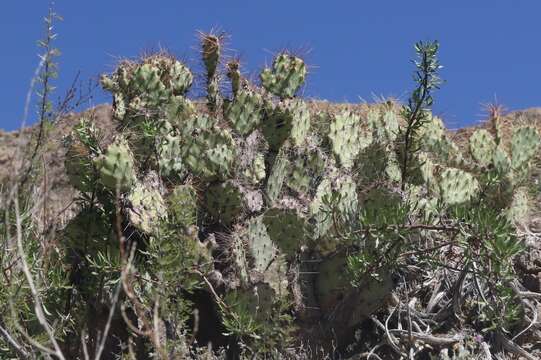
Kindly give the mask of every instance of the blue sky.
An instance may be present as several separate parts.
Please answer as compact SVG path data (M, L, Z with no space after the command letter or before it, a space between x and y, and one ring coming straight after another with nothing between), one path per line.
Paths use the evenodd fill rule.
M434 110L453 128L475 123L483 118L482 104L496 99L510 110L541 105L541 33L539 25L541 2L532 0L460 0L448 1L418 0L338 1L272 0L184 1L98 0L88 1L56 0L55 9L65 20L57 24L60 72L55 96L62 96L79 70L83 80L94 79L102 72L110 72L119 57L135 57L145 50L166 48L184 59L194 67L198 66L196 31L219 28L231 35L228 43L229 55L240 55L245 64L244 71L256 74L264 64L271 62L273 52L285 48L301 51L312 68L303 95L340 102L356 102L360 99L371 101L376 96L392 96L405 99L413 86L411 59L414 55L413 44L419 40L438 40L441 44L440 59L443 66L442 77L447 81L435 95ZM4 0L0 27L2 83L0 95L0 128L11 130L18 127L22 118L25 97L31 77L38 62L36 42L43 34L43 16L47 13L48 2L40 0ZM110 101L109 95L97 88L92 105ZM34 110L30 115L30 123L35 117Z

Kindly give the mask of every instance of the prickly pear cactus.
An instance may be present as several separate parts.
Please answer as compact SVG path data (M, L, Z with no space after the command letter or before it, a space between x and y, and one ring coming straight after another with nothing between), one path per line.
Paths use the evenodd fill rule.
M247 289L238 289L230 291L224 298L224 302L237 314L249 314L251 320L259 323L264 322L270 319L273 301L275 294L274 290L266 283L258 283Z
M122 138L118 138L115 142L108 147L104 154L93 160L99 174L102 185L114 192L118 188L120 192L125 192L130 190L136 180L136 174L133 156L127 142Z
M263 218L263 222L267 229L268 234L273 242L277 245L284 254L291 256L295 253L306 240L306 225L305 221L295 209L287 209L273 208L266 211Z
M454 205L466 203L471 200L477 193L479 189L479 184L472 174L466 172L455 168L447 168L440 175L439 185L441 198L446 205Z
M527 167L527 164L537 151L541 142L539 134L536 128L532 127L524 127L516 129L513 133L511 143L511 164L513 169L518 169L522 167Z
M511 165L511 160L503 147L499 145L499 146L495 149L493 157L493 163L496 170L500 175L506 175L510 173L512 164Z
M158 163L161 175L166 177L175 175L182 176L186 170L182 157L181 137L172 134L168 134L162 138L158 146Z
M267 180L266 189L266 193L271 202L276 201L282 189L289 165L289 161L286 154L287 149L282 148L275 157L273 165L271 171Z
M328 136L331 143L333 152L340 162L343 167L348 168L352 168L354 160L363 146L367 146L371 140L366 139L365 141L361 141L360 117L351 112L346 111L334 116L333 121L331 122Z
M263 180L266 176L266 172L265 159L263 154L259 153L254 156L254 158L250 162L243 172L243 176L252 184L257 184Z
M211 129L202 131L194 137L186 139L183 148L183 158L186 164L195 175L205 179L226 179L231 173L235 157L235 142L230 132L224 129L216 128Z
M491 164L493 159L496 148L496 143L494 139L490 133L486 129L481 129L475 131L472 135L469 140L470 151L473 157L480 165L485 166Z
M228 181L223 183L219 183L210 187L205 194L205 206L208 213L217 221L227 226L231 225L239 217L243 210L243 195L238 185L231 181Z
M154 233L158 228L162 220L167 213L167 209L159 188L160 186L157 174L153 173L149 173L143 181L136 184L126 198L130 204L127 210L129 220L131 224L141 231L148 234Z
M510 139L494 138L490 132L479 128L469 139L469 155L465 156L439 118L430 114L414 133L408 172L403 180L404 120L395 102L330 107L324 103L303 101L296 96L308 72L302 59L282 52L260 76L262 89L242 76L237 59L225 64L232 91L224 98L220 91L223 38L213 34L201 34L201 47L207 90L205 101L187 98L194 74L182 63L163 53L146 57L139 62L123 61L112 75L102 77L102 86L113 94L113 117L119 122L114 143L103 149L78 135L67 147L66 169L70 182L85 195L82 201L91 202L67 226L63 237L72 254L78 255L88 245L92 256L108 248L116 215L121 217L126 238L138 245L134 265L150 283L160 283L160 301L170 305L185 293L208 296L222 311L222 320L229 333L245 340L267 340L267 330L292 314L305 320L305 309L317 309L317 319L328 333L338 333L372 315L395 286L392 279L399 262L412 260L396 256L388 267L389 258L415 243L421 228L440 226L443 215L451 223L454 209L472 209L478 203L496 209L512 223L519 224L531 215L531 201L524 185L529 165L538 153L540 141L539 132L532 127L517 128ZM361 255L361 270L370 260L378 270L351 280L348 258ZM156 301L156 293L145 294L145 286L135 289L150 305ZM431 241L449 234L431 230L422 233Z
M263 122L262 127L263 133L272 150L277 150L283 145L286 140L290 139L292 143L297 146L301 146L305 142L310 126L310 115L306 104L297 100L284 100L272 109L267 109L267 115Z
M316 150L299 153L291 163L291 171L288 177L287 184L290 188L299 193L308 193L320 179L325 169L325 156L320 152Z
M293 97L302 84L304 83L307 72L306 66L303 60L297 57L287 53L282 53L275 57L271 68L267 68L263 70L260 76L263 87L271 93L283 99Z
M527 219L529 212L532 207L530 203L531 201L528 196L527 189L521 188L517 189L513 195L512 201L507 210L506 211L506 216L510 222L519 223L524 223Z
M241 135L245 136L258 127L262 119L263 111L263 100L261 95L252 90L246 89L237 90L232 101L225 104L225 117L231 124L234 129Z
M254 260L254 269L262 273L265 273L271 263L278 254L276 247L269 236L265 225L261 216L249 221L247 232L247 241L251 255Z
M207 104L210 111L214 112L219 108L222 101L220 90L220 79L217 70L220 60L222 47L223 37L222 35L207 34L201 34L201 42L203 63L204 63L206 69L207 87Z

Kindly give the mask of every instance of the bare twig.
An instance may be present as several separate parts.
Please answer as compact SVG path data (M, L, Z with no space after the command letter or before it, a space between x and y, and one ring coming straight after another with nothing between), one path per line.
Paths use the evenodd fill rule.
M536 360L537 358L512 341L512 340L508 339L505 335L498 331L496 334L497 338L498 341L503 345L504 349L522 357L528 360Z
M120 293L122 288L121 284L119 284L116 289L112 299L111 306L105 327L100 339L99 346L96 353L95 360L99 360L104 349L108 334L111 324L112 320L117 304Z
M18 252L21 259L22 270L25 276L31 292L34 302L34 307L37 318L40 324L45 330L55 350L54 356L55 355L61 360L65 360L65 358L50 326L46 319L40 297L36 288L30 269L26 260L26 256L24 252L21 220L18 199L18 193L13 198L13 202L15 209L16 223L17 245Z
M0 322L0 334L12 347L18 354L24 358L29 358L29 355L23 347L14 339L2 325Z

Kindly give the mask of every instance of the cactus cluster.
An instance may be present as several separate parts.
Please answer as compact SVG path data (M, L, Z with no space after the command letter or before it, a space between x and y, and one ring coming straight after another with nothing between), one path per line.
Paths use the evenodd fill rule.
M165 54L152 55L137 63L124 61L113 74L102 78L102 86L111 92L114 100L113 111L122 133L100 153L93 154L84 144L74 142L69 149L66 166L71 182L81 191L88 193L93 185L111 199L120 195L125 222L140 232L143 238L158 239L165 223L173 224L175 233L191 233L178 240L190 243L199 259L209 262L207 270L219 269L227 280L219 291L226 310L252 314L254 322L271 322L276 298L293 298L297 280L289 274L298 267L301 253L317 258L315 285L308 288L324 315L332 316L343 296L356 293L343 275L347 251L358 245L347 242L328 210L332 207L343 216L389 213L416 197L443 210L470 203L479 198L484 182L481 169L490 168L504 177L519 173L536 153L540 140L536 129L525 127L516 130L507 149L486 130L478 130L469 138L471 157L462 153L446 132L441 120L434 116L421 127L417 139L419 151L413 155L419 176L412 176L405 191L397 191L397 184L401 182L399 129L401 125L400 114L389 104L376 105L367 113L350 108L336 113L313 111L308 103L294 96L303 84L307 73L305 61L288 53L278 54L271 67L260 73L262 89L242 78L236 61L227 65L232 87L230 98L220 93L221 38L213 35L203 35L201 42L208 83L207 112L186 97L194 76L186 65ZM511 219L518 220L528 213L527 193L515 191L519 185L517 174L506 209ZM374 294L374 307L390 290L392 284L388 278ZM150 123L153 132L147 147L140 147L140 139L149 139L149 133L142 130ZM209 238L229 239L205 248ZM70 241L77 241L69 229ZM79 215L73 222L85 221ZM420 206L418 212L429 211Z

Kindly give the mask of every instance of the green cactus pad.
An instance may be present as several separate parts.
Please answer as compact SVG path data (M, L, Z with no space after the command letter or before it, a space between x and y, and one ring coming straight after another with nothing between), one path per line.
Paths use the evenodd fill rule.
M232 92L235 97L236 95L240 89L241 85L241 81L240 64L238 60L234 59L227 63L227 76L230 80L231 82Z
M473 175L462 170L454 168L448 168L441 173L439 177L439 184L441 199L448 205L455 205L465 203L471 200L477 193L479 189L479 185L477 181L473 176Z
M419 132L422 138L424 143L429 146L433 145L437 142L441 140L445 135L445 127L442 120L436 116L432 116L425 122L424 122Z
M295 191L299 193L308 193L314 186L320 178L325 168L325 160L321 152L316 149L315 150L303 152L297 155L296 159L293 160L291 164L291 171L286 181L288 186Z
M257 184L266 177L266 171L264 155L260 153L258 153L244 170L243 173L244 178L248 180L252 184Z
M424 150L433 154L435 158L437 158L438 162L452 166L456 166L463 163L463 159L462 154L458 146L448 138L445 132L445 127L442 120L435 116L431 116L429 120L422 125L420 133L421 141Z
M124 120L127 110L127 106L128 106L125 95L122 93L114 93L113 96L113 111L112 115L113 119L114 119L121 122Z
M286 140L291 139L292 143L297 146L301 146L305 142L310 126L310 113L305 103L298 100L286 100L281 102L272 110L267 110L267 115L262 125L262 131L271 149L278 150Z
M172 191L167 198L168 212L172 223L181 228L186 229L197 223L198 206L196 190L190 185L177 185Z
M170 96L170 92L166 89L165 85L161 82L160 73L160 69L149 64L143 64L135 70L131 84L134 91L145 96L144 98L156 103L168 98Z
M221 53L222 43L221 37L211 34L202 34L201 37L202 58L208 74L213 74L216 72L219 62Z
M321 211L323 207L323 198L332 194L332 183L328 178L324 178L318 185L313 199L309 207L309 211L311 215L315 215Z
M245 321L260 323L270 320L272 313L272 305L276 295L273 289L266 283L258 283L246 289L237 289L229 291L225 296L223 300L227 305L230 311L234 312L238 318L250 317Z
M193 75L187 66L179 61L172 61L162 76L162 80L165 76L164 82L167 87L171 89L172 94L175 96L184 96L191 86L193 82Z
M343 167L347 168L351 168L355 159L363 145L360 138L360 117L352 112L345 111L336 115L335 115L331 123L328 136L331 143L333 152L340 162Z
M243 196L237 184L232 181L227 181L227 182L216 184L209 187L205 193L205 206L207 211L212 217L216 221L226 226L229 226L238 219L243 209Z
M239 280L242 287L246 287L250 283L249 264L247 257L247 253L245 241L243 234L238 232L232 233L231 245L231 249L230 249L232 261L237 275Z
M282 53L275 57L271 68L264 69L260 75L261 81L264 88L271 93L281 98L281 99L293 97L302 84L304 83L307 72L306 67L302 59L286 53Z
M207 179L224 179L228 177L232 170L235 159L235 145L234 140L230 133L225 129L214 128L211 130L205 130L191 138L186 139L183 148L183 159L186 164L195 175Z
M119 138L107 148L104 154L94 159L94 163L99 172L101 183L110 190L115 191L118 187L121 192L129 191L136 180L136 176L133 156L127 143L123 138Z
M285 297L289 295L288 266L286 258L283 254L278 254L274 259L269 265L266 270L263 274L263 282L269 285L274 291L278 297Z
M511 171L511 160L508 155L507 153L503 148L503 147L499 145L496 148L493 155L493 163L496 170L500 175L505 175L510 173Z
M152 186L149 181L138 182L129 194L127 198L130 204L127 210L129 220L131 224L144 233L151 234L157 230L161 222L167 214L167 208L161 195L158 189Z
M277 255L277 250L274 244L268 234L262 216L251 219L248 224L247 232L246 233L247 241L251 256L254 260L254 269L263 274Z
M398 135L399 125L397 114L391 110L386 110L383 116L383 123L385 131L386 140L390 143L394 141Z
M434 164L426 152L420 152L417 157L418 163L422 164L419 168L421 177L422 178L422 182L431 186L434 181Z
M158 145L158 162L161 175L166 177L175 175L182 176L186 169L186 168L182 160L182 150L181 146L182 138L179 136L171 135L167 135L163 137Z
M513 169L518 169L527 165L536 153L539 147L541 140L537 129L533 127L523 127L514 129L511 142L511 164Z
M181 97L187 92L193 81L193 75L186 66L169 55L157 54L148 57L138 64L127 61L122 62L114 73L110 76L101 76L101 83L103 88L113 93L113 116L115 120L128 122L138 118L153 118L162 112L162 106L174 102L174 97ZM175 116L168 115L172 120ZM167 113L174 112L166 109Z
M181 131L183 131L188 122L194 117L195 117L196 111L195 107L191 101L181 96L174 96L170 98L165 107L165 117L169 123Z
M404 210L403 201L401 195L388 189L382 188L374 188L363 194L362 203L362 216L365 223L373 225L376 228L383 226L384 228L388 223L395 224L405 223L407 214Z
M213 117L209 116L205 114L198 114L191 117L183 124L181 129L179 129L183 135L187 137L191 136L195 136L200 133L204 131L210 131L214 129L217 125L217 119Z
M285 178L286 178L289 165L289 161L285 153L288 149L281 149L275 158L269 176L267 180L266 189L266 193L271 202L271 203L277 200L281 192Z
M395 153L391 151L386 155L388 155L387 159L387 163L385 169L385 173L390 181L398 183L399 182L401 182L402 178L401 170L399 162Z
M382 113L380 109L376 108L372 108L368 113L367 118L367 122L373 132L375 138L374 140L379 143L392 143L396 138L398 134L399 128L398 118L396 113L391 110L387 110Z
M242 135L246 136L259 126L262 119L263 100L260 94L248 89L239 89L235 95L233 100L226 105L224 115L225 117L236 131Z
M530 209L530 201L528 195L527 189L521 188L515 191L513 195L512 201L510 205L506 211L506 215L509 221L515 223L525 223L527 219Z
M338 204L338 210L344 214L351 213L356 211L358 207L358 197L356 188L356 184L353 178L348 175L340 176L336 181L335 186L335 190L340 196L340 201Z
M264 213L263 222L271 239L280 249L283 253L289 256L294 254L306 240L306 225L304 219L293 209L289 209L271 208Z
M492 163L492 162L496 148L496 144L493 137L487 130L483 129L479 129L474 132L469 139L469 143L470 151L474 159L482 166L486 166Z

